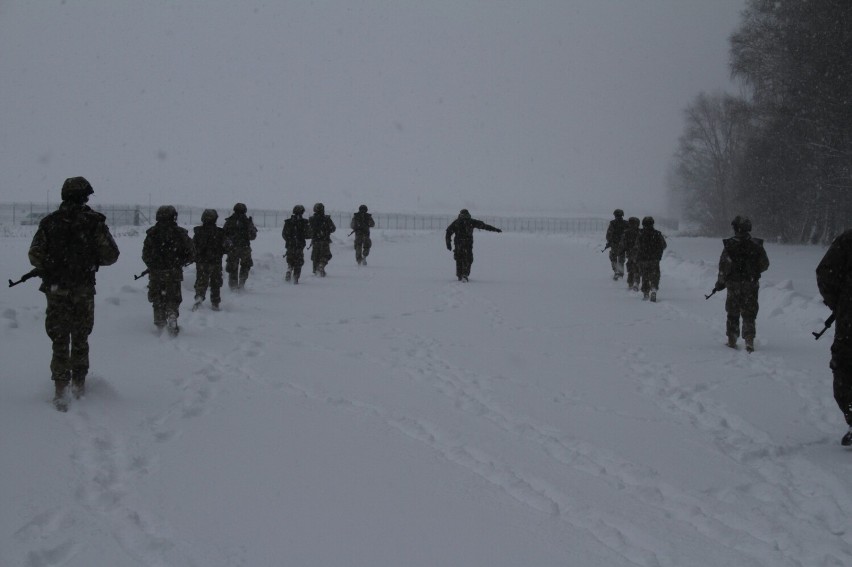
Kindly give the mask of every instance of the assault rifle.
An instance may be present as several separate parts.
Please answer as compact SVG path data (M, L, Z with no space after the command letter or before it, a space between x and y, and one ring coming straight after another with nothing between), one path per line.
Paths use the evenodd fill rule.
M812 332L816 340L820 340L818 339L831 327L835 320L835 314L833 313L824 321L824 327L821 331L817 332Z
M150 273L150 268L147 268L144 270L139 274L134 276L134 280L138 280L147 275ZM190 260L190 261L182 265L181 268L182 269L194 263L194 260Z
M607 243L603 249L602 248L601 253L605 252L605 251L611 247L611 244L609 243Z
M9 287L13 287L30 279L34 277L40 277L39 269L35 268L29 272L25 274L18 280L13 282L10 278L8 281Z

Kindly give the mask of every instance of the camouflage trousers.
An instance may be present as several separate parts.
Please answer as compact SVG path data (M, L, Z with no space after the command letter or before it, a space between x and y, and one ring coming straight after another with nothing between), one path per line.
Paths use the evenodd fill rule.
M830 365L833 375L833 392L836 403L843 414L845 420L848 425L852 426L852 360L837 353L833 352ZM835 350L833 345L832 351Z
M454 257L456 264L456 274L458 279L469 277L474 258L472 248L472 246L460 246L456 245L454 252Z
M316 273L320 268L324 269L332 257L332 254L330 250L330 242L313 241L312 244L311 258L313 265L313 272Z
M176 320L179 315L179 307L182 301L182 292L181 287L183 276L181 268L174 270L159 270L149 272L148 299L153 308L154 323L158 327L164 327L172 315Z
M222 266L221 262L216 264L198 263L196 265L195 298L202 301L205 299L208 287L210 291L210 300L213 305L218 305L221 300L220 290L223 284Z
M618 252L612 248L610 250L609 257L614 275L623 276L625 271L625 252Z
M639 287L641 283L641 272L639 264L636 260L630 259L628 256L626 263L627 285L630 287Z
M354 242L356 261L360 264L362 260L368 256L371 248L372 243L369 236L356 234Z
M240 247L238 248L233 248L227 255L225 266L225 270L228 274L228 281L230 289L238 289L243 287L248 277L253 264L250 247Z
M293 274L297 280L300 276L302 267L305 261L304 256L304 245L300 246L287 247L284 258L287 264L287 272Z
M45 322L46 332L52 342L52 357L50 365L53 380L69 380L69 373L85 375L89 367L89 349L88 338L94 327L94 287L74 291L46 292L47 304Z
M653 260L638 262L639 266L639 273L641 277L641 289L643 293L647 293L658 290L661 274L659 261Z
M756 335L756 317L759 309L758 300L759 282L726 282L727 294L725 306L727 315L726 328L727 337L740 337L740 319L742 319L742 338L747 339L754 339Z

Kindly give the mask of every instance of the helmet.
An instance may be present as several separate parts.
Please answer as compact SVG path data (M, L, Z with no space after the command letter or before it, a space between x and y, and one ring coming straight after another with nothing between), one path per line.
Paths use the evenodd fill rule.
M468 210L466 209L461 209L459 213L459 217L462 218L470 218L471 216Z
M368 211L368 207L367 206L362 204L362 205L359 206L359 212L364 213L365 213Z
M750 219L746 217L737 215L732 221L731 224L736 234L738 234L751 232L752 226Z
M629 225L634 226L639 226L641 220L637 217L630 217L628 220Z
M205 209L201 216L201 222L204 224L215 224L218 218L218 214L216 210L212 209Z
M236 203L233 208L233 212L240 214L244 214L247 212L247 208L245 204L243 203Z
M157 222L164 221L176 221L178 214L174 206L170 205L163 205L157 209L155 218Z
M624 211L621 209L615 209L613 213L616 218L622 218L624 215Z
M651 216L647 216L642 219L642 226L645 227L653 227L655 222L653 217Z
M302 215L305 211L305 210L304 206L300 205L300 204L293 207L292 213L295 215Z
M314 205L313 209L314 213L321 214L325 213L324 212L324 204L320 202L319 202Z
M93 194L93 189L90 183L83 177L73 177L65 180L61 190L61 199L64 201L74 201L83 203L87 200L89 195Z

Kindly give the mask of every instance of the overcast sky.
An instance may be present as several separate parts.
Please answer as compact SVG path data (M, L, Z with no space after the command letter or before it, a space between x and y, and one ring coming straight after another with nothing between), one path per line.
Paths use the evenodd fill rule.
M85 175L95 187L94 203L165 203L225 207L242 200L251 208L281 208L323 201L331 209L350 210L365 202L374 211L453 212L464 206L477 213L600 213L619 207L636 216L665 213L665 176L682 127L682 110L699 91L732 90L728 67L728 38L737 26L745 0L571 0L289 1L58 0L34 2L1 0L0 5L0 192L3 201L57 201L61 183L68 176Z

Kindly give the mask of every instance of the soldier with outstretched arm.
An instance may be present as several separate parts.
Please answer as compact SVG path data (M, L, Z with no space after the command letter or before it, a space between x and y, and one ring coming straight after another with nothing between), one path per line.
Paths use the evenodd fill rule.
M473 260L473 230L478 229L500 233L502 230L477 219L473 219L467 209L462 209L456 219L446 228L445 239L447 249L453 252L453 236L455 245L454 256L456 263L456 274L459 281L468 282L471 267Z

